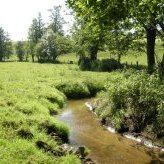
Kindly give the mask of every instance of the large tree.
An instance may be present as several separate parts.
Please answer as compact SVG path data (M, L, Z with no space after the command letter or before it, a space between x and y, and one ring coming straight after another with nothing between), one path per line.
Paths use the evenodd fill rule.
M30 51L32 58L33 63L34 61L34 49L36 45L39 41L43 35L45 31L45 29L41 14L40 12L38 15L38 18L35 18L33 19L31 27L30 26L28 36L29 40L30 44L29 42L29 46L31 53Z
M163 30L160 30L164 32L164 5L163 0L130 0L129 3L129 13L132 18L140 25L143 27L144 27L146 33L147 43L146 50L147 48L147 59L148 69L151 73L153 71L155 64L155 42L157 33L160 27Z
M48 29L42 38L38 43L35 48L35 52L38 57L40 63L41 62L55 62L56 59L59 54L59 52L57 48L57 45L55 41L56 41L56 34L58 33L54 33L51 29Z
M67 0L67 2L71 8L75 11L76 15L84 19L87 23L86 27L90 27L95 33L111 30L118 22L123 21L126 19L129 19L133 21L139 25L145 28L147 40L147 54L148 68L150 72L153 70L155 63L155 59L154 54L156 34L157 30L157 26L160 26L163 31L164 23L164 9L163 0L112 0L108 1L100 0Z
M81 0L76 1L74 0L67 0L68 5L72 8L78 18L82 20L84 22L84 26L82 27L83 35L88 40L84 39L83 40L87 41L90 59L93 60L97 59L97 52L104 42L104 38L107 32L107 31L111 30L114 24L114 22L117 22L117 20L122 20L125 16L124 12L124 8L118 9L121 5L120 1L118 4L116 1L117 8L111 11L107 6L112 5L110 6L115 5L109 1L102 1L104 2L98 1L94 2L96 1L87 0L89 1ZM112 19L112 17L115 17L115 19Z

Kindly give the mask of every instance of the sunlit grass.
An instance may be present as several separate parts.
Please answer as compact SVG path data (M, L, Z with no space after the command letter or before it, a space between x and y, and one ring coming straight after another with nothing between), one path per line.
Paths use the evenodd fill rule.
M71 64L45 64L31 63L8 62L4 63L0 63L0 119L0 153L1 151L0 163L61 163L65 164L80 163L76 156L72 155L61 155L60 143L58 143L59 138L67 142L69 132L68 127L64 124L57 121L54 116L55 115L60 112L66 101L66 96L69 98L80 98L94 95L100 90L102 90L105 83L111 76L118 76L118 73L108 73L84 72L80 71L77 65Z
M130 65L136 65L138 61L139 66L140 65L147 66L147 62L146 49L145 52L137 52L130 50L129 50L127 54L122 56L121 59L121 63L126 63ZM70 53L72 54L67 54L65 55L59 56L58 60L62 62L69 63L71 61L75 62L76 64L78 61L78 56L74 53ZM157 39L156 42L156 47L155 52L157 57L161 60L164 53L164 46L162 44L161 40ZM109 51L100 51L98 54L98 59L114 58L117 59L117 56L115 55L113 55L113 53Z

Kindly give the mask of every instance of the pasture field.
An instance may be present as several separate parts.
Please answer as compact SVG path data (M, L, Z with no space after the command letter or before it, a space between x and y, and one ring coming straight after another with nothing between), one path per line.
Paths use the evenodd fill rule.
M147 64L146 49L145 52L140 52L140 53L130 50L129 50L127 54L122 56L121 61L121 63L125 63L127 62L130 66L131 64L135 65L138 60L139 65L141 65L146 66ZM74 61L72 62L77 63L78 61L78 56L74 53L68 53L70 54L65 54L58 57L58 59L60 62L69 63L70 61ZM161 41L157 39L156 42L156 48L155 52L158 58L161 60L164 53L164 46L163 46ZM108 51L100 51L98 54L98 59L115 58L117 59L116 56L113 55L112 52Z
M56 64L21 63L17 62L8 62L4 63L0 63L0 119L0 163L65 163L80 163L79 159L73 155L64 154L61 149L61 142L58 141L66 142L68 138L69 130L66 125L56 120L54 116L59 113L67 100L66 96L69 98L81 98L95 95L98 91L102 90L106 80L110 77L110 73L81 72L76 65Z

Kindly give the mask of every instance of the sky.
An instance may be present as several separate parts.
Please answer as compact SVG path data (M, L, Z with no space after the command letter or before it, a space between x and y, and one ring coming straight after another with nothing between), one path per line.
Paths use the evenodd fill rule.
M50 12L47 10L53 8L54 5L61 5L63 10L62 12L67 22L71 22L72 18L73 17L64 15L65 12L66 14L67 10L65 4L65 0L0 0L0 27L1 27L6 31L9 33L11 39L16 41L19 40L27 40L28 30L32 22L32 19L37 17L39 12L41 12L44 22L47 22L51 19L49 18ZM64 30L66 31L70 28L71 24L72 23L69 23L64 26Z

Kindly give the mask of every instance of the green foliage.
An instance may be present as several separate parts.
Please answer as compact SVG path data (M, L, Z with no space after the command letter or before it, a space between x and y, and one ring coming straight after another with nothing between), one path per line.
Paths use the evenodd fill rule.
M5 62L5 59L10 57L11 56L13 52L12 51L12 42L10 41L8 33L7 33L3 30L4 29L0 27L0 63L3 59Z
M110 72L114 70L116 70L122 68L121 64L117 61L114 59L107 59L97 60L91 61L89 58L85 57L79 60L79 66L81 70L95 71Z
M122 68L121 64L117 61L114 59L103 59L101 62L100 70L103 71L108 71L108 72L118 69Z
M43 35L45 31L45 29L41 14L40 12L38 15L38 18L34 18L32 22L31 27L29 29L28 35L29 43L29 47L30 53L32 57L32 61L34 62L34 49L36 45L39 41Z
M97 80L91 81L94 79L90 78L91 79L86 78L88 79L78 80L75 81L71 79L69 80L62 81L62 83L56 84L56 88L58 89L65 94L68 98L73 99L77 99L89 97L94 96L100 91L104 89L104 86L103 88L102 83Z
M44 120L44 122L41 122L40 127L40 129L44 130L49 135L55 136L57 133L57 135L61 140L63 142L68 142L68 136L69 132L68 127L60 122L54 121L56 120L50 119L52 120Z
M51 21L49 27L49 28L53 30L54 33L59 33L57 34L63 35L63 28L64 20L62 16L61 15L61 6L54 6L53 8L49 10L51 12L50 19L51 17Z
M59 162L61 164L81 164L81 161L78 159L77 158L75 155L67 155L67 156L62 158Z
M82 98L88 97L90 94L88 89L86 85L80 82L66 81L65 82L65 83L60 84L56 86L58 90L59 89L62 92L69 98L77 99Z
M111 52L113 57L116 56L119 63L120 61L121 63L121 57L126 55L128 54L128 50L131 50L136 51L136 55L138 51L139 53L144 52L144 50L146 43L142 41L144 40L138 39L143 37L143 30L140 28L135 28L135 31L133 25L134 27L135 22L129 20L125 20L127 21L121 22L115 26L114 30L110 31L108 35L106 37L105 35L106 45L106 49L107 49Z
M38 57L38 61L41 62L45 62L50 61L54 62L59 54L56 44L55 39L56 39L55 32L54 34L52 30L48 30L44 35L41 40L40 40L35 48L35 52Z
M73 43L72 39L68 36L64 36L56 34L55 42L56 44L57 49L59 53L59 55L71 53L69 52L72 52L73 48Z
M80 72L76 65L58 65L46 64L30 63L9 62L0 64L1 73L0 77L0 148L1 156L0 163L73 163L80 163L79 159L74 155L68 155L63 152L60 144L67 141L69 132L68 127L56 120L56 119L53 115L59 113L59 112L65 103L66 98L64 94L57 89L60 85L64 85L63 92L76 95L80 97L82 92L83 96L96 94L99 90L103 89L102 87L108 76L106 73L99 73L100 80L97 78L97 74L92 72Z
M31 27L29 29L29 35L28 33L29 37L28 35L30 41L35 44L37 44L40 38L43 36L45 28L44 30L44 25L41 14L40 12L38 15L38 18L35 18L33 19Z
M62 54L65 53L67 53L71 51L71 40L68 38L64 36L59 35L58 33L54 33L51 29L48 29L37 44L36 43L35 50L35 54L38 58L38 62L56 62L57 57Z
M60 92L56 89L49 86L48 83L44 84L39 81L39 77L43 72L38 75L33 66L29 64L22 63L23 65L19 63L6 63L9 67L4 66L6 65L0 65L7 71L2 73L1 74L1 83L3 87L0 90L0 101L1 99L0 108L0 117L2 118L0 121L0 142L1 156L4 157L0 159L0 163L20 163L24 162L26 163L30 162L35 163L60 163L56 162L60 158L57 154L65 156L62 151L61 153L59 142L58 144L59 139L65 141L68 139L68 128L60 122L56 121L54 117L51 117L49 109L56 111L58 114L59 108L63 107L65 100L65 96ZM46 145L50 145L52 149L45 149L37 147L37 143L41 141ZM54 135L47 133L50 129ZM38 66L36 70L40 70L40 66ZM44 125L44 128L40 129L41 125ZM40 79L40 80L44 81L44 77ZM10 66L13 68L11 72Z
M22 41L18 41L15 47L17 56L20 62L22 62L24 59L24 51L23 42Z
M156 33L158 30L157 26L161 28L159 34L163 36L164 28L164 22L163 18L164 13L162 0L157 1L157 0L152 1L150 0L140 0L136 1L132 0L126 1L113 0L109 1L99 0L96 1L92 0L82 1L84 0L67 0L69 7L73 9L78 18L83 20L85 23L85 30L82 31L87 31L90 39L89 43L91 47L94 42L94 48L97 47L99 48L99 39L102 45L106 34L113 32L122 24L127 24L127 19L133 26L126 31L121 26L119 33L115 33L117 36L111 39L112 47L114 46L118 56L118 61L120 61L121 55L127 52L128 48L131 43L129 38L126 32L130 33L130 29L131 30L137 31L137 28L143 27L146 31L147 43L147 51L148 69L150 73L153 71L155 63L154 53ZM96 60L96 53L92 53L94 57Z
M163 83L161 83L156 75L154 75L150 76L144 73L140 74L138 73L134 73L133 75L125 73L124 77L121 77L109 80L109 81L106 86L107 93L104 94L107 96L106 101L107 102L111 104L107 114L106 113L106 117L110 117L113 124L116 128L121 128L122 124L128 126L129 130L137 132L141 132L142 131L149 125L153 125L153 129L154 133L160 134L163 135L163 126L162 122L164 117L162 110L163 105L164 93L162 88L164 87ZM127 122L131 120L131 125ZM105 109L104 109L100 106L102 110L107 110ZM157 127L158 125L158 129L157 131Z
M87 57L82 57L84 58L80 58L78 62L79 66L81 70L90 70L91 68L91 60Z

